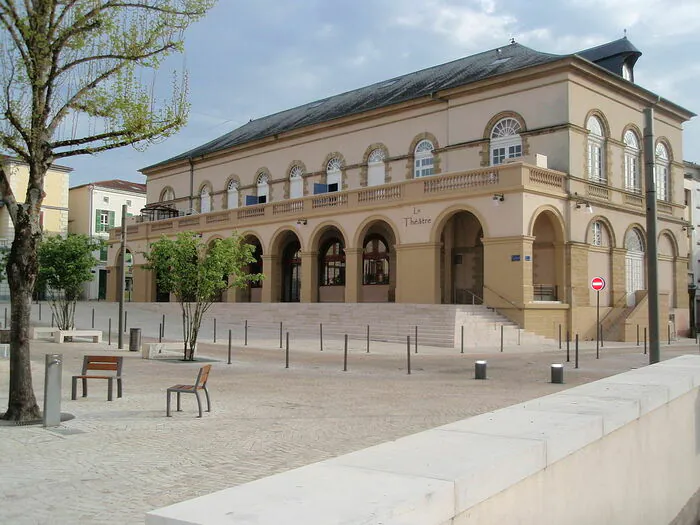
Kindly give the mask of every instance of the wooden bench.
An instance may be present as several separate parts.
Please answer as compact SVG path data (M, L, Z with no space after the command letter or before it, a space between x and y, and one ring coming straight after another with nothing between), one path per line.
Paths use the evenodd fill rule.
M113 380L117 379L117 397L122 398L122 371L123 357L119 356L107 356L85 355L83 361L83 366L81 375L72 376L72 392L71 399L75 400L77 396L77 380L82 379L82 397L87 397L87 379L106 379L108 382L108 401L113 401ZM114 371L116 375L98 375L90 374L90 371Z
M102 331L98 330L55 330L54 335L54 341L57 343L64 343L66 337L79 337L92 338L93 343L101 343L102 339Z
M170 417L171 395L173 392L177 394L177 411L181 411L180 400L180 394L185 393L194 394L197 400L200 419L202 416L202 407L199 392L201 389L205 392L207 403L207 411L211 412L209 394L206 386L208 378L212 365L206 365L200 368L196 381L194 385L175 385L167 389L166 417Z

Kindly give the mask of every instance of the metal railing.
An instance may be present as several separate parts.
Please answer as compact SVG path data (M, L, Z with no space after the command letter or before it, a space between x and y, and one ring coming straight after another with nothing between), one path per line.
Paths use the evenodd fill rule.
M557 285L547 284L533 284L533 301L558 301L558 289Z

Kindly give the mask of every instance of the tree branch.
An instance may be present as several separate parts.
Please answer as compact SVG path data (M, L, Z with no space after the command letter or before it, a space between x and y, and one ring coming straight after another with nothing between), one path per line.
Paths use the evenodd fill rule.
M0 192L7 208L13 224L16 224L18 205L10 185L9 178L7 175L5 166L0 166Z
M73 146L115 138L126 135L130 132L124 130L120 130L118 131L108 132L97 135L75 139L71 139L50 143L49 146L51 149L68 147Z

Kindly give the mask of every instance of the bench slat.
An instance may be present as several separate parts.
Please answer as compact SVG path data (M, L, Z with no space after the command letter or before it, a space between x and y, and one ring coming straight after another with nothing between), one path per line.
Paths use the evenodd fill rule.
M90 362L87 366L87 370L111 370L116 371L119 366L115 363L94 363Z
M116 378L120 376L107 376L87 375L75 375L77 376L73 376L73 377L81 379L107 379Z

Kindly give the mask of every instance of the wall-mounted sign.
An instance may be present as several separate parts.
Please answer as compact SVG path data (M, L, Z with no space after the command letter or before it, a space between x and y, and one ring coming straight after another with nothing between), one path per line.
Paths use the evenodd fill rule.
M531 257L530 255L526 255L525 257L525 261L531 261Z
M519 255L511 255L511 262L517 262L521 261L521 256Z
M419 207L413 207L411 216L403 217L404 223L406 227L411 226L424 225L432 223L432 218L426 217L420 215L422 211Z

